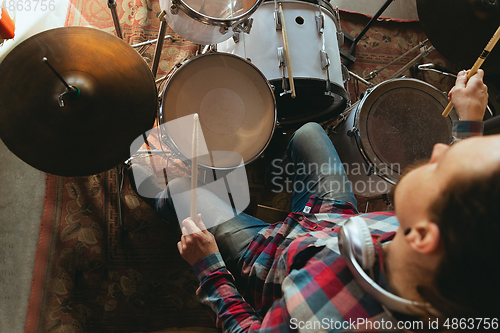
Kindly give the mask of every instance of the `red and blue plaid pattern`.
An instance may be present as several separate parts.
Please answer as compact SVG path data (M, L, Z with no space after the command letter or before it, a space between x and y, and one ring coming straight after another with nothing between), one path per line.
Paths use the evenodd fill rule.
M246 279L245 288L237 291L233 277L227 270L220 254L212 254L195 264L194 268L201 282L197 295L200 302L209 306L217 316L218 326L229 332L278 332L301 331L305 332L376 331L387 331L388 324L382 328L379 324L390 322L394 332L397 324L386 312L378 302L360 288L339 253L337 234L339 225L355 214L356 210L351 204L343 201L318 198L312 195L305 210L311 213L290 213L285 221L262 229L250 244L240 260L241 276ZM374 268L375 281L386 290L391 290L384 274L383 253L379 243L391 240L399 224L393 212L378 212L358 215L365 219L373 235L377 256L377 263ZM468 136L480 134L482 127L469 122L453 126L455 131L466 131ZM457 138L463 136L453 133Z

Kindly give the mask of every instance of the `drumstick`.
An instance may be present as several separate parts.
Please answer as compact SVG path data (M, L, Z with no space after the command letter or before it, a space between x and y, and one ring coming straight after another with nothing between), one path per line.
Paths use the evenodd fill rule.
M472 68L470 69L468 73L467 78L468 79L474 75L481 66L488 56L491 51L494 47L500 38L500 25L479 57L476 61ZM453 107L451 100L442 114L443 117L447 117Z
M198 125L199 121L197 112L194 115L193 127L192 146L192 155L191 178L191 200L190 215L192 220L195 221L197 212L196 206L197 200L197 191L198 161L197 163L198 157Z
M291 91L291 97L295 99L296 95L293 76L292 72L290 56L287 37L285 23L284 14L282 9L282 5L280 2L279 7L279 13L281 22L282 32L284 47L286 62L287 72L288 70L289 82Z

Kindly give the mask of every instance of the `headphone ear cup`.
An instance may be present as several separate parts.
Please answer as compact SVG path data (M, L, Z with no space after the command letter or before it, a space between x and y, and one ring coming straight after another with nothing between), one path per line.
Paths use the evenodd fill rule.
M390 310L412 315L427 316L429 313L437 317L441 317L440 313L434 309L429 303L423 303L407 300L393 294L387 291L380 286L364 271L372 268L375 262L375 249L368 226L362 217L356 216L346 221L340 228L338 234L338 243L340 252L353 276L358 285L367 293Z
M349 239L350 243L355 245L354 248L354 255L358 263L359 263L363 270L371 269L375 262L375 250L372 239L370 231L365 221L360 217L355 217L350 219L351 223L350 228L351 232L349 233L352 238L356 237L357 239Z

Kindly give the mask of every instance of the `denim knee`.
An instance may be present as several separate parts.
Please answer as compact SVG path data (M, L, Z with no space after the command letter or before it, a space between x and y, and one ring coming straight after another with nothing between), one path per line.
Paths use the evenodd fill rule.
M323 128L317 123L313 122L309 122L300 127L293 135L289 142L287 149L288 156L291 157L291 148L292 144L299 144L304 141L306 142L310 140L314 140L320 137L322 133L325 133Z

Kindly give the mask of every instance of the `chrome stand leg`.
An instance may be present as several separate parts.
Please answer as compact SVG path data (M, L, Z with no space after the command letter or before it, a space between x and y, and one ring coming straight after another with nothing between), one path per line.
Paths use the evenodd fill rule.
M121 164L115 168L116 193L117 213L118 217L119 233L119 242L123 247L124 241L124 237L128 232L124 225L123 217L122 196L122 192L124 179L123 174L124 166Z
M117 6L116 0L108 0L108 8L110 8L114 25L115 27L116 35L121 39L123 39L121 28L119 23L119 19L118 17L116 8Z
M156 49L153 61L152 70L153 77L156 78L159 62L161 57L161 53L163 46L164 38L166 31L167 26L166 15L165 11L163 11L159 14L158 18L159 18L161 23L160 24L159 33L157 41Z

